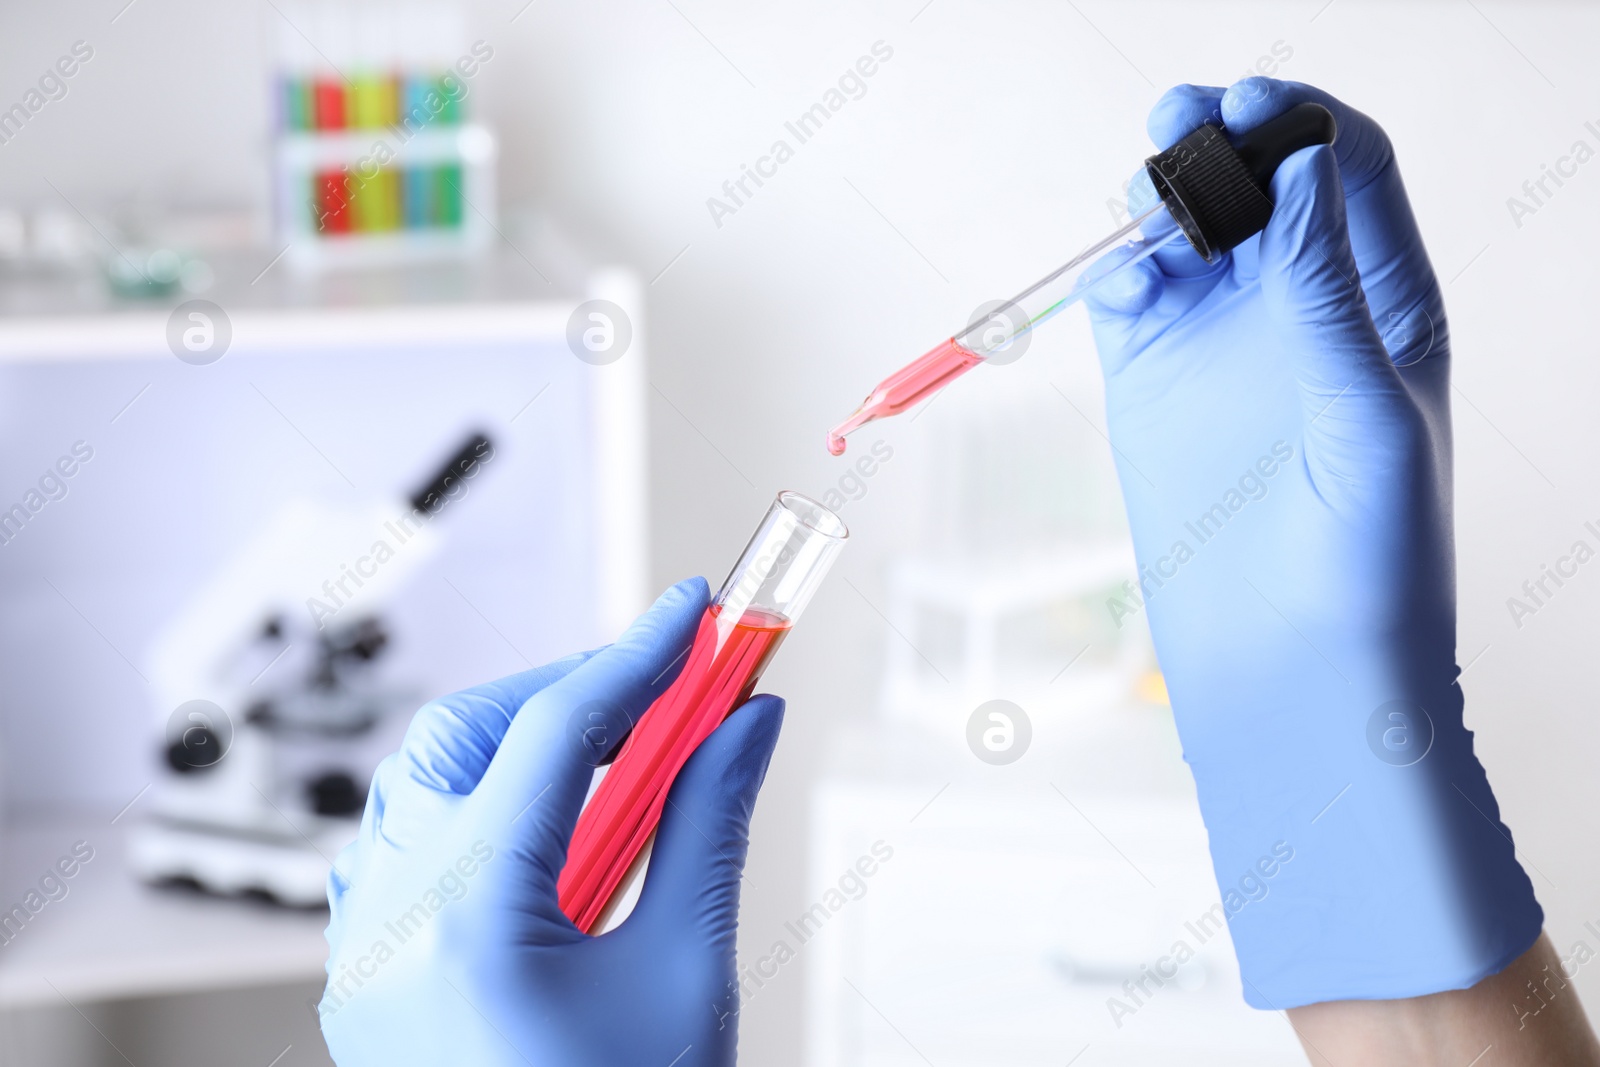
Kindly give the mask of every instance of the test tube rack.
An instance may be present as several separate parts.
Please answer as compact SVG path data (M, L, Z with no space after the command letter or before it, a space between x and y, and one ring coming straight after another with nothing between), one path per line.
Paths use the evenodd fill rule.
M288 263L306 270L469 257L490 245L494 231L496 139L468 115L474 80L494 51L483 42L468 43L458 11L446 6L418 3L392 5L325 3L287 8L279 22L278 62L273 81L276 119L274 190L276 228Z

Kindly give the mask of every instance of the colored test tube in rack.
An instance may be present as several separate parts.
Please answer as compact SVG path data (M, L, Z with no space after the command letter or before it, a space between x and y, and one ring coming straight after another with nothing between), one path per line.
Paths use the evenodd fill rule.
M427 125L456 126L465 120L464 83L451 68L466 45L459 14L454 8L420 4L386 6L332 4L293 11L293 23L282 19L280 30L278 92L279 126L289 132L322 132Z
M449 230L459 228L463 222L462 166L452 163L428 165L384 167L365 177L337 167L317 172L311 179L307 201L312 204L312 230L322 236L393 231Z

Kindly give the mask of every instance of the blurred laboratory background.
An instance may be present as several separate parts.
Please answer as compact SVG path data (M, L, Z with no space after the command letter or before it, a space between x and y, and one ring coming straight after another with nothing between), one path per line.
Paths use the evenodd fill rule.
M390 2L121 0L26 5L4 0L0 90L0 911L0 1062L23 1064L327 1064L314 1019L324 950L321 879L358 813L372 767L423 699L606 641L665 584L694 573L718 582L776 491L795 488L838 508L853 541L762 685L789 698L787 722L755 819L740 936L743 1059L776 1067L1304 1062L1285 1020L1243 1007L1227 937L1202 921L1220 896L1142 613L1107 608L1134 574L1088 327L1076 310L1005 365L981 368L916 413L866 427L836 460L823 437L883 375L1126 220L1127 179L1149 151L1144 116L1168 85L1266 74L1321 84L1389 129L1446 296L1454 349L1459 639L1469 722L1563 955L1600 922L1600 726L1584 671L1600 615L1600 581L1579 576L1529 615L1507 606L1600 517L1591 251L1600 241L1600 76L1589 54L1600 12L1584 4L1491 2L1055 3L948 0L748 6L720 0ZM1131 1013L1109 1004L1182 941L1187 961ZM418 530L390 525L416 506L435 516ZM1587 968L1575 980L1593 1009L1600 985ZM380 526L393 552L362 556Z

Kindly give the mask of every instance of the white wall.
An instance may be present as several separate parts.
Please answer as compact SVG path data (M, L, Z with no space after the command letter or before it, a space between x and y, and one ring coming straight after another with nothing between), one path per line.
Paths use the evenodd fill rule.
M1577 5L1488 3L1047 3L741 4L719 0L634 0L565 4L502 0L472 4L474 31L497 49L480 89L506 142L501 179L508 201L535 201L604 235L650 279L688 247L651 289L653 493L656 583L696 570L718 578L775 488L826 489L840 468L821 451L822 431L886 370L958 325L975 305L1021 286L1109 226L1106 203L1145 152L1144 113L1176 81L1229 83L1281 40L1293 50L1282 75L1319 84L1379 118L1393 136L1448 301L1455 347L1461 662L1467 663L1468 719L1563 950L1598 917L1600 790L1592 770L1600 742L1588 674L1600 605L1600 569L1585 572L1519 630L1504 602L1600 516L1597 478L1592 250L1600 239L1600 163L1591 163L1518 228L1505 201L1580 138L1600 148L1600 79L1593 62L1600 10ZM97 58L15 143L0 148L0 198L34 203L52 197L46 177L74 197L105 202L133 191L217 203L259 200L265 130L257 54L263 11L187 0L142 0L110 25L120 0L70 10L11 2L0 41L0 97L8 102L74 38L93 41ZM766 927L810 899L801 852L805 791L830 730L871 710L877 666L892 633L841 579L876 597L886 555L916 540L938 478L927 441L986 402L991 385L974 376L912 426L884 428L898 455L845 512L858 538L768 682L791 699L787 734L762 799L746 911ZM715 226L705 203L879 39L895 50L868 87L736 214ZM800 981L767 992L746 1016L744 1049L753 1063L797 1063ZM1034 386L1053 380L1093 402L1095 374L1081 321L1007 372Z

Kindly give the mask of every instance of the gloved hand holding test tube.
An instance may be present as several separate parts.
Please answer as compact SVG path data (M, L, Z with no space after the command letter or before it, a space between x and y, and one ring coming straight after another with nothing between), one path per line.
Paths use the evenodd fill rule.
M613 644L433 701L418 713L402 747L377 772L358 840L338 855L329 882L329 981L317 1009L330 1050L339 1064L557 1064L587 1067L650 1063L726 1067L734 1062L740 1010L734 936L750 818L781 723L783 701L749 694L843 548L849 533L835 514L796 492L780 493L716 596L697 578L674 585ZM585 805L595 766L615 751L617 758ZM631 914L620 907L638 882L643 886Z

